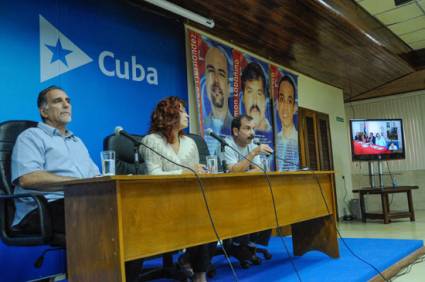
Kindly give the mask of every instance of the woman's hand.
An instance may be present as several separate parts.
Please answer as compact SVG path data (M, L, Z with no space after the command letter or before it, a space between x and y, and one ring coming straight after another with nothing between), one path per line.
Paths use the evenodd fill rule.
M201 164L196 164L194 170L199 174L203 174L208 173L208 171L205 165Z
M196 164L193 168L194 171L198 174L204 174L208 173L208 171L205 165L200 164ZM184 170L183 168L183 174L193 174L193 171L189 170L185 168Z

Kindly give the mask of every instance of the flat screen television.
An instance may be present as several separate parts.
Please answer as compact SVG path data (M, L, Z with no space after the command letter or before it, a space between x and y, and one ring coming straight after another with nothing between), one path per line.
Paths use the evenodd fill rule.
M353 161L363 160L366 161L372 160L405 159L405 147L402 120L400 119L356 119L354 120L350 120L350 131L352 154Z

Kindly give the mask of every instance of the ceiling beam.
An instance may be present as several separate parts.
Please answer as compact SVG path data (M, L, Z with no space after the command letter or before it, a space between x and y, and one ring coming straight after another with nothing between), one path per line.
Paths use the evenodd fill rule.
M400 56L407 61L411 66L417 70L425 69L425 48L411 51Z

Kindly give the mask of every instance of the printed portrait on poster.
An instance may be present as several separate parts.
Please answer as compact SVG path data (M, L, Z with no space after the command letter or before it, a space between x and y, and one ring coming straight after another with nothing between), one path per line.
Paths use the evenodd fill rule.
M235 116L242 114L247 114L253 118L255 126L255 137L257 142L268 145L273 148L274 141L273 138L272 115L269 88L269 65L266 63L238 50L233 50L234 68L234 110ZM273 171L274 167L273 157L269 157L269 166Z
M230 99L233 95L233 70L232 49L209 38L193 31L189 31L189 37L192 55L193 71L201 134L203 135L209 147L210 153L215 153L218 145L218 142L205 134L209 129L215 133L223 137L231 135L231 124L233 117L233 111L229 104Z
M298 81L297 76L275 66L271 65L271 78L274 115L275 135L275 147L276 169L279 171L295 170L299 169L300 162L299 155L298 132Z

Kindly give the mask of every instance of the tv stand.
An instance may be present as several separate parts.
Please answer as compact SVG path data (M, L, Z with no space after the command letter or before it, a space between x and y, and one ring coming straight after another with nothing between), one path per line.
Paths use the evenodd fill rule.
M374 161L368 161L369 175L369 179L370 187L373 188L377 187L379 188L383 188L384 186L383 177L382 160L379 160L377 161L378 165L378 186L376 186L375 179L374 165ZM392 177L390 173L391 179ZM392 178L392 182L394 182L393 180Z
M412 190L418 189L418 186L401 186L397 187L392 187L372 188L368 187L366 188L354 189L352 193L359 193L360 204L362 219L365 223L367 218L374 219L383 219L385 224L390 223L391 219L398 218L410 218L410 221L415 221L415 217L413 204L412 197ZM408 202L408 211L390 211L389 199L388 195L395 193L406 193ZM366 195L374 195L380 195L382 207L382 213L368 213L365 206L364 197Z

